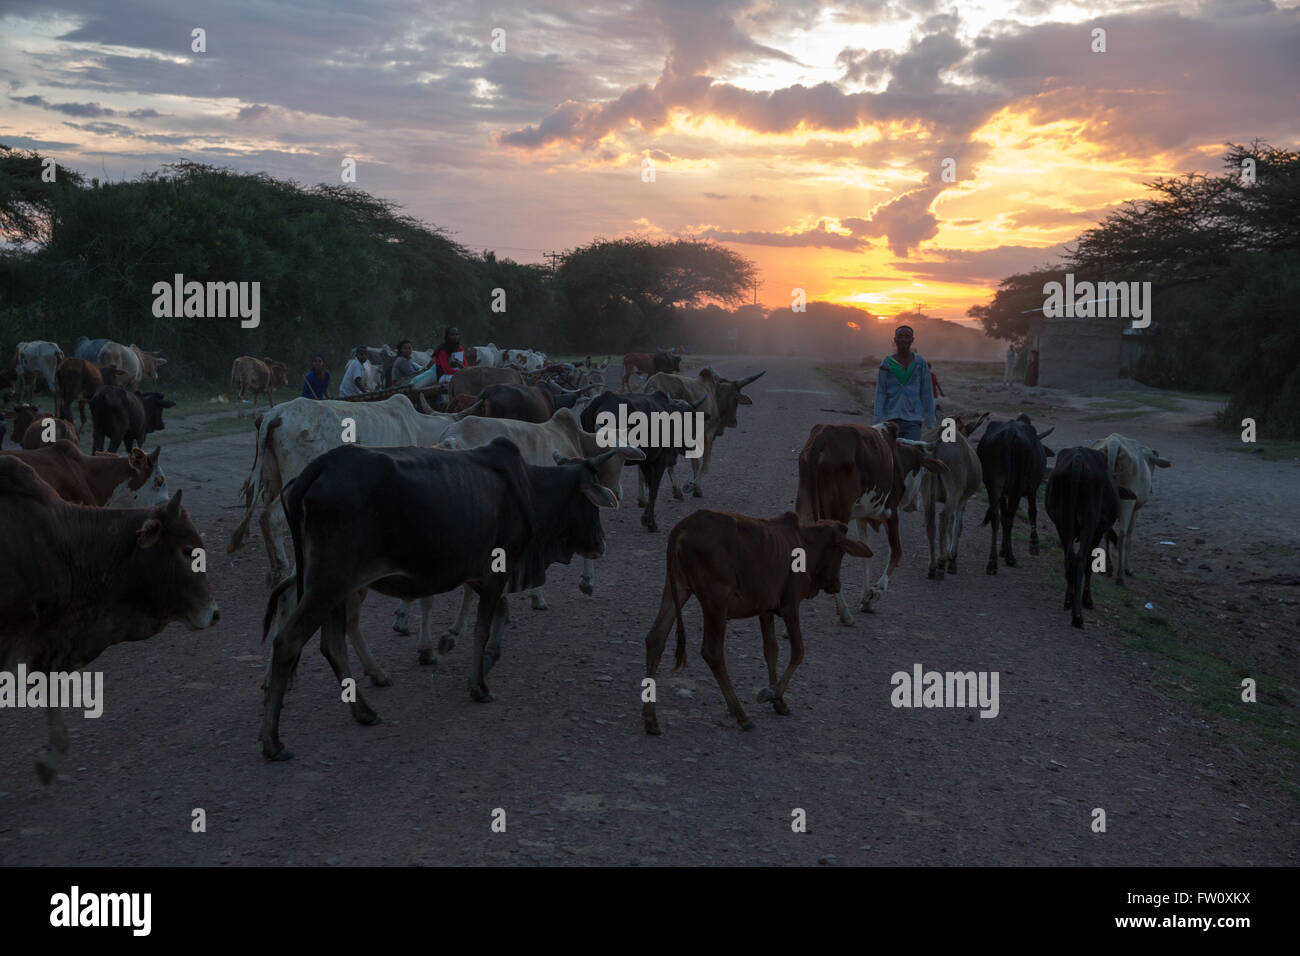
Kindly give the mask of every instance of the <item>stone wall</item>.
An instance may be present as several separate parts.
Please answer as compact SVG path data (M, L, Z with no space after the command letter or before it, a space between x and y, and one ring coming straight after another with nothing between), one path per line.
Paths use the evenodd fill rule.
M1103 381L1112 381L1119 377L1122 360L1122 331L1132 320L1112 318L1046 318L1043 323L1039 346L1040 352L1038 385L1069 389Z

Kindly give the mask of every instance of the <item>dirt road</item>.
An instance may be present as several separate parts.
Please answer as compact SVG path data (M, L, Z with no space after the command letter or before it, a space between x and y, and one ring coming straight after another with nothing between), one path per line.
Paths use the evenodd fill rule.
M315 639L309 644L282 719L281 736L298 757L285 764L267 764L258 749L265 559L255 545L228 557L223 547L240 513L230 506L252 459L250 432L166 447L162 461L209 544L210 572L224 615L218 626L195 634L176 624L146 643L113 647L94 666L105 671L105 709L99 720L68 719L73 742L60 779L49 788L39 785L31 763L45 736L41 714L6 711L0 773L0 864L815 864L1293 864L1300 858L1296 803L1240 752L1172 704L1166 676L1092 612L1082 633L1069 627L1056 578L1047 584L1022 545L1019 568L984 575L988 538L980 506L968 508L960 573L941 583L927 580L921 513L903 515L904 560L877 612L840 627L828 596L803 605L808 656L791 683L788 719L749 702L757 730L739 731L699 653L699 607L688 607L689 666L659 682L660 738L643 734L639 713L645 635L661 592L666 529L696 505L770 516L794 505L797 454L812 423L855 419L818 410L849 407L850 399L802 361L732 359L719 368L737 376L767 368L735 430L720 438L703 499L661 499L659 534L644 532L634 505L604 516L609 545L592 599L577 591L578 564L552 567L545 613L516 600L486 706L468 699L466 643L432 667L418 666L413 641L390 631L392 601L372 596L362 618L372 648L395 679L392 688L364 688L384 723L366 728L353 724ZM1203 444L1221 440L1161 427L1174 468L1158 477L1138 561L1157 560L1152 542L1182 526L1210 526L1217 511L1249 515L1296 499L1296 468L1249 458L1197 470ZM999 716L981 720L973 709L895 709L890 676L919 664L926 670L999 672ZM744 701L767 681L754 619L729 628L728 666ZM1074 421L1058 425L1057 448L1125 428ZM845 582L855 610L862 583L861 566L846 564ZM1289 640L1276 632L1266 653L1277 659ZM191 832L194 809L206 811L206 833ZM1106 832L1092 832L1093 808L1105 809ZM806 811L807 832L792 832L794 810ZM496 808L505 810L506 832L491 829Z

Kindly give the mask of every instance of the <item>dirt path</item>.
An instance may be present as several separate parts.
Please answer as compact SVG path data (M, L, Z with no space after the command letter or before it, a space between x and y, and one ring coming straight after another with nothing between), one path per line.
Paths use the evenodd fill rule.
M1242 756L1168 702L1166 677L1090 613L1085 631L1069 629L1058 586L1045 586L1029 558L993 578L981 573L988 542L979 507L968 508L961 573L941 583L926 580L921 514L903 516L906 556L877 612L840 627L828 596L803 605L809 655L791 683L789 719L751 703L756 731L738 731L699 652L698 605L688 607L689 666L673 678L660 671L660 738L643 735L639 715L644 635L659 599L666 529L695 505L769 515L793 506L797 452L814 422L851 419L817 410L851 402L804 363L777 359L718 363L726 373L742 375L767 367L735 432L721 438L703 500L660 501L661 533L643 532L634 506L605 516L609 555L598 566L595 598L577 592L578 565L551 569L547 613L514 603L489 706L468 700L465 644L431 668L418 667L412 640L390 632L391 601L371 598L362 619L372 647L395 680L394 687L364 691L385 722L370 728L353 725L315 640L309 645L283 717L282 736L298 758L284 765L263 762L258 745L265 559L254 547L232 557L222 552L239 514L230 505L252 459L250 434L186 441L163 452L169 479L184 492L212 554L210 569L224 616L218 627L196 634L175 625L149 642L115 647L101 658L107 701L102 719L69 719L73 744L60 781L43 789L31 767L45 727L39 713L7 711L0 771L0 864L467 864L482 863L1296 864L1300 837L1294 804ZM1157 497L1143 516L1148 533L1181 542L1198 526L1295 501L1294 470L1247 457L1200 469L1206 435L1174 432L1156 446L1177 463L1157 479ZM929 669L1000 672L1000 714L979 720L974 710L892 708L890 674L918 663ZM746 702L766 681L756 620L729 628L728 667ZM1123 427L1063 425L1061 446ZM844 576L855 608L862 572L854 566ZM791 832L793 809L807 811L807 833ZM1107 833L1091 832L1092 809L1107 813ZM206 810L207 833L191 833L191 813ZM506 833L491 830L493 808L506 811Z

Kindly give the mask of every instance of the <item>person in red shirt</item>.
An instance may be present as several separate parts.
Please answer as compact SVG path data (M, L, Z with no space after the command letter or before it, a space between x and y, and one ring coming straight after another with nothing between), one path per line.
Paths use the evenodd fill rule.
M461 343L461 331L455 327L450 327L446 329L443 343L438 346L433 355L433 361L439 373L439 383L445 383L450 381L451 377L464 367L464 349Z

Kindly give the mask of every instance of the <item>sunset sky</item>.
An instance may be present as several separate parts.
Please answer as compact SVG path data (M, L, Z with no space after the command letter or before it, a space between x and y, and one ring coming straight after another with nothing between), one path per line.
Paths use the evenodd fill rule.
M885 317L919 303L935 314L958 320L1006 274L1052 261L1065 242L1123 200L1143 197L1145 180L1192 170L1219 172L1223 143L1262 139L1289 150L1300 146L1300 2L960 2L901 0L826 3L647 0L643 2L395 3L143 0L8 0L0 5L0 142L45 153L89 176L122 180L182 158L313 183L339 180L343 157L356 159L358 187L393 200L469 247L528 262L604 235L701 236L723 241L759 264L761 303L784 306L797 286L810 298L862 305ZM205 29L207 53L191 52L193 28ZM955 159L956 182L941 179L943 159ZM1097 27L1105 29L1106 53L1091 52ZM504 29L505 53L492 52L493 29ZM645 158L654 162L655 182L641 181Z

